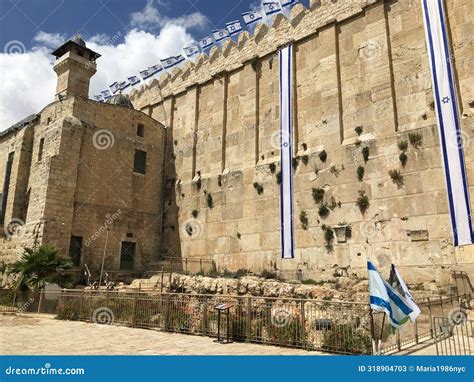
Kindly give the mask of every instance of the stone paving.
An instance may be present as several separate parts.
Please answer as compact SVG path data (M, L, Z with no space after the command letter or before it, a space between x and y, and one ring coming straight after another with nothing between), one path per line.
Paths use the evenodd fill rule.
M91 323L55 320L53 315L0 314L0 345L0 354L5 355L17 354L32 355L118 355L122 354L145 355L323 355L321 352L245 343L232 343L223 345L214 342L213 338L190 335L160 332L152 330L141 329L110 325L103 325Z

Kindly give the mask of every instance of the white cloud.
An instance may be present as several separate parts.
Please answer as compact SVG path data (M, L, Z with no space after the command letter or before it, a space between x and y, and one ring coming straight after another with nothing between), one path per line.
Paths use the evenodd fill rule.
M133 13L131 17L131 26L147 30L152 30L163 27L170 24L181 26L185 28L205 28L209 23L207 17L199 12L196 12L176 18L170 18L163 15L157 8L158 5L166 6L163 1L148 0L144 9L139 12Z
M50 45L55 41L54 48L64 42L58 34L42 33L35 40L37 44L33 49L22 54L14 53L0 53L0 72L2 85L0 89L0 132L30 114L37 113L46 105L54 100L56 81L56 75L53 70L53 58ZM97 62L98 71L91 79L90 95L97 94L115 81L123 80L132 75L138 75L139 71L159 62L159 59L178 54L183 46L194 40L182 25L166 24L157 35L145 31L134 29L130 31L125 35L122 43L115 45L116 38L103 35L94 36L86 42L88 47L103 55Z
M65 36L58 33L49 33L42 31L40 31L34 36L33 41L35 42L42 46L44 46L50 48L54 48L58 47L64 43L67 39Z

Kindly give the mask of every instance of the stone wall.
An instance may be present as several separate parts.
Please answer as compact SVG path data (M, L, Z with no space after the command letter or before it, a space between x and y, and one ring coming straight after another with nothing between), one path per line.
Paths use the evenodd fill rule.
M227 40L220 49L212 48L208 56L203 55L131 94L134 104L168 127L164 229L162 250L170 256L213 258L220 269L278 269L291 278L299 268L307 278L317 278L335 266L349 267L363 275L367 256L372 257L384 270L392 261L402 268L409 279L446 281L447 271L461 263L465 270L473 271L473 247L454 251L450 228L421 10L419 1L311 1L310 11L299 4L293 8L290 21L280 15L273 18L272 26L258 25L253 35L243 32L236 43ZM295 56L294 121L295 158L300 158L294 174L296 259L280 260L279 188L276 178L279 168L278 47L293 40ZM463 0L447 0L447 7L458 86L468 176L471 195L474 189L473 151L468 138L473 136L472 109L473 104L472 31L472 9ZM320 216L320 204L313 201L312 192L314 188L326 190L323 202L329 209L329 216ZM370 206L363 214L356 205L361 192L369 198ZM401 165L399 141L411 141L415 144L408 143L406 165ZM330 251L324 233L329 230L335 234ZM300 214L307 215L308 225L300 223ZM416 136L421 135L421 145L416 144ZM263 192L258 193L255 187L263 187Z

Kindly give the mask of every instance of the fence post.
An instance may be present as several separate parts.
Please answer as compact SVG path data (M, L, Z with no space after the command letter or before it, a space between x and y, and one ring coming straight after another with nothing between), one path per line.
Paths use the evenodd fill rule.
M400 331L398 328L396 331L396 339L398 351L401 351L401 344Z
M429 297L427 298L428 304L429 318L430 326L430 330L431 338L434 338L433 325L432 314L431 305L431 301Z
M207 334L208 332L208 323L207 316L208 306L208 302L207 297L204 298L203 309L202 326L202 330L204 334Z
M247 342L251 342L252 330L251 326L252 322L252 300L251 296L248 296L247 299L247 304L246 331L246 338Z
M185 273L187 276L188 272L188 260L186 256L185 261Z
M202 261L202 259L199 259L200 265L200 274L203 274Z
M38 306L37 313L41 313L41 311L44 295L44 289L41 289L40 292L39 301Z
M83 288L81 295L80 310L79 315L79 319L82 319L82 315L84 302L84 298L85 292Z
M160 293L164 292L163 291L163 287L164 275L164 269L162 265L161 272L161 282Z
M301 341L302 345L305 349L306 346L305 345L305 301L301 301Z
M444 313L443 302L442 296L440 296L440 300L441 310L442 317L444 317Z
M137 302L137 293L134 294L133 303L132 322L132 326L136 326L136 320Z
M419 342L419 340L418 327L416 319L414 324L415 334L415 339L417 345Z

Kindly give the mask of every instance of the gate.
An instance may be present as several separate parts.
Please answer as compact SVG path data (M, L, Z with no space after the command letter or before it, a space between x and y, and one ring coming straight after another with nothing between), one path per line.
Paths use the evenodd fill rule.
M461 311L456 317L445 318L447 317L434 317L433 322L434 338L436 346L437 355L474 355L474 320L468 320L465 312Z

